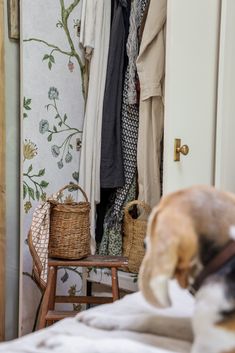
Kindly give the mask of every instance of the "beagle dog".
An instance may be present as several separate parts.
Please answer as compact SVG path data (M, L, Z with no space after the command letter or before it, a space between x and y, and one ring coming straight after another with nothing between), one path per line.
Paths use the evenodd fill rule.
M112 319L106 317L102 309L92 310L79 314L78 319L88 325L109 330L128 330L149 333L188 341L192 343L191 353L235 353L235 195L217 190L208 186L195 186L190 188L178 191L163 197L158 205L153 209L148 222L146 241L146 252L139 272L139 286L145 298L149 303L158 308L164 308L171 305L171 301L168 288L169 280L175 278L181 287L193 290L195 295L195 307L193 317L191 321L185 318L166 317L148 313L138 312L128 315L118 315L118 302L116 303L117 311ZM114 308L114 304L110 304L110 310Z
M146 240L147 246L146 253L140 269L139 282L140 288L148 302L157 307L168 307L171 303L168 291L168 280L175 277L182 288L187 288L196 285L196 307L193 321L194 339L192 353L230 353L235 352L235 196L230 193L219 191L212 187L204 186L195 186L168 195L162 198L159 204L153 210L149 220Z

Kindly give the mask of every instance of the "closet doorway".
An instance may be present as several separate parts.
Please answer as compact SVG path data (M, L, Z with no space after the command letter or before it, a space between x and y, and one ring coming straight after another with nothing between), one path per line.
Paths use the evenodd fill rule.
M5 103L4 84L4 33L3 29L4 23L3 10L3 0L0 0L0 341L4 341L5 329L5 324L4 326L5 318L5 255L5 111L4 107Z

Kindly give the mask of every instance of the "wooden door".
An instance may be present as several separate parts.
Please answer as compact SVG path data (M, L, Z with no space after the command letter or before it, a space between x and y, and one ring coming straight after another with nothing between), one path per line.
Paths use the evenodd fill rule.
M3 9L3 0L0 0L0 341L4 341L5 331L5 273L5 151L5 115L4 106L5 102L4 85L4 39L3 26L4 22Z
M165 105L165 130L164 153L164 193L168 192L195 184L214 184L215 131L216 117L218 62L220 23L220 0L168 0L167 34L166 47L166 82ZM189 148L189 154L185 156L181 155L180 162L174 162L174 138L181 138L182 144L187 144Z
M216 147L216 172L215 185L219 188L230 191L235 192L235 165L234 161L235 143L235 96L234 92L235 70L235 39L235 0L222 0L221 21L220 47L219 64L218 98L217 130Z

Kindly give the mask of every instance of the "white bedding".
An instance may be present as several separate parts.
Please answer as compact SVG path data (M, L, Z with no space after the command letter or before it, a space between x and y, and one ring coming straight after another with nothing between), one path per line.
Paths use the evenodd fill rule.
M9 353L100 353L165 353L172 352L189 353L191 348L190 324L190 320L194 305L194 300L186 291L182 291L174 281L171 282L170 289L173 305L171 308L162 310L153 308L146 303L140 292L126 296L125 298L112 304L104 305L89 310L80 314L75 318L63 320L48 328L7 343L0 344L0 352ZM170 326L166 337L158 335L154 332L146 332L142 321L149 317L158 319L159 315L170 318L172 316L172 323L177 318L182 323L180 335L183 339L176 339L171 337L178 336L172 330ZM91 327L79 321L79 317L91 325L106 328L102 329ZM164 320L160 319L161 326L164 326Z

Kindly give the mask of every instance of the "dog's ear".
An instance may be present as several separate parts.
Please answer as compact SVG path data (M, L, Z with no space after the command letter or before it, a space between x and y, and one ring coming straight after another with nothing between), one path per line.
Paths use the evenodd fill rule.
M183 270L177 269L176 268L175 277L177 280L181 288L188 288L189 282L189 270L187 269Z
M189 226L188 225L188 230L186 233L182 233L180 237L180 244L178 250L178 260L175 271L175 277L182 288L187 288L189 284L189 277L192 271L192 261L195 256L198 252L198 239L196 234L192 228L191 231Z

